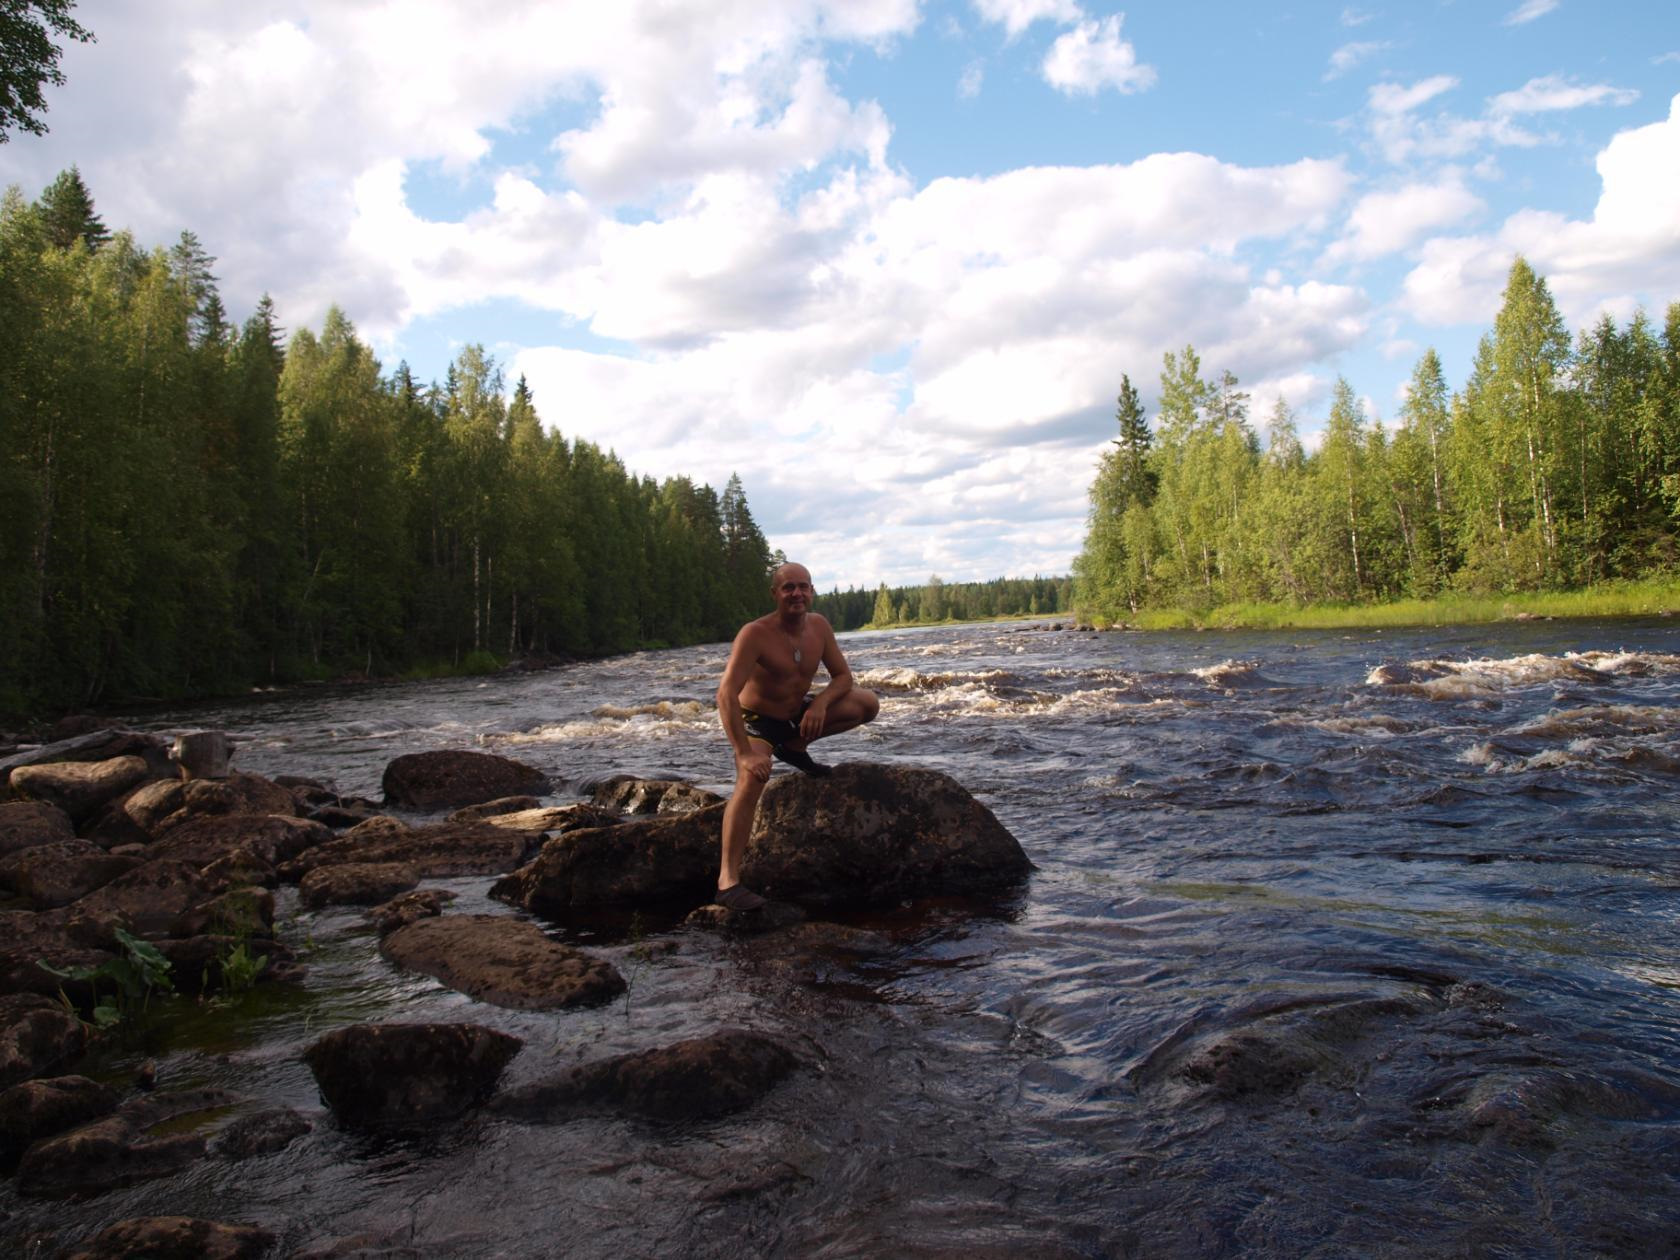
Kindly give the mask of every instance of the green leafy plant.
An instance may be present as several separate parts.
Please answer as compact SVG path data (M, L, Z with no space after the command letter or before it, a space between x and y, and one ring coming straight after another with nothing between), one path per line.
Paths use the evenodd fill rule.
M224 994L236 994L245 992L252 988L269 961L268 956L253 953L245 940L239 940L219 961L220 988Z
M138 1023L146 1017L153 992L173 993L172 964L153 944L138 938L120 927L113 932L124 953L95 966L83 965L61 969L39 959L37 965L60 980L89 984L91 993L90 1023L97 1030L106 1031L124 1023ZM61 985L59 998L72 1014L80 1015ZM102 995L101 986L109 983L110 990Z

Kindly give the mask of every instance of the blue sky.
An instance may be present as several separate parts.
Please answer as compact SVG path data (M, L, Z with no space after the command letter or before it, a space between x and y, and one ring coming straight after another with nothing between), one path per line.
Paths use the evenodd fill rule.
M315 326L336 302L390 368L405 358L421 379L439 378L464 343L484 343L512 379L526 375L546 423L616 450L636 472L723 481L738 471L765 533L827 586L1065 572L1080 545L1089 485L1123 372L1152 400L1163 351L1195 344L1207 375L1236 372L1260 427L1281 397L1311 440L1343 375L1373 416L1391 424L1418 354L1432 345L1459 386L1518 251L1546 276L1571 327L1680 300L1680 5L1572 0L1425 0L1404 4L1152 4L1116 9L1076 0L684 0L470 5L433 0L249 0L83 1L75 12L99 43L67 50L44 137L17 135L0 148L0 180L35 195L60 168L78 164L107 223L160 245L191 228L215 256L225 302L241 318L269 291L289 327Z

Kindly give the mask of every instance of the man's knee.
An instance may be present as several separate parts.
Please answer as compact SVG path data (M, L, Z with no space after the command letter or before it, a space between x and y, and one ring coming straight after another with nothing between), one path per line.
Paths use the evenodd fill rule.
M860 705L860 722L865 723L872 721L879 713L880 704L879 699L875 693L867 689L854 689L854 693Z

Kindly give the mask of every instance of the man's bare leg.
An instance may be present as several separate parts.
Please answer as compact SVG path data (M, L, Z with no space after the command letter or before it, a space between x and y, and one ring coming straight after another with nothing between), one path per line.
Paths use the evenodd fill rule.
M829 709L820 738L824 739L856 728L874 719L879 713L879 700L873 692L866 689L853 688ZM793 753L803 753L813 740L795 739L787 742L783 747ZM819 766L816 773L826 774L829 767Z
M749 838L758 802L767 783L742 770L738 773L733 793L726 804L723 821L720 871L718 881L720 904L729 904L721 900L721 896L740 886L740 863ZM733 906L729 908L752 909L762 904L762 899L742 889L733 900L743 900L742 893L751 898L758 904Z

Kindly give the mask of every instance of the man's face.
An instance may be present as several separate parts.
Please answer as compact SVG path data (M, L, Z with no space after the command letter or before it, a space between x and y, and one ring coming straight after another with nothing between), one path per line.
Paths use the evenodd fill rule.
M814 594L809 573L800 565L786 565L777 571L772 588L778 611L792 615L809 611L811 601Z

